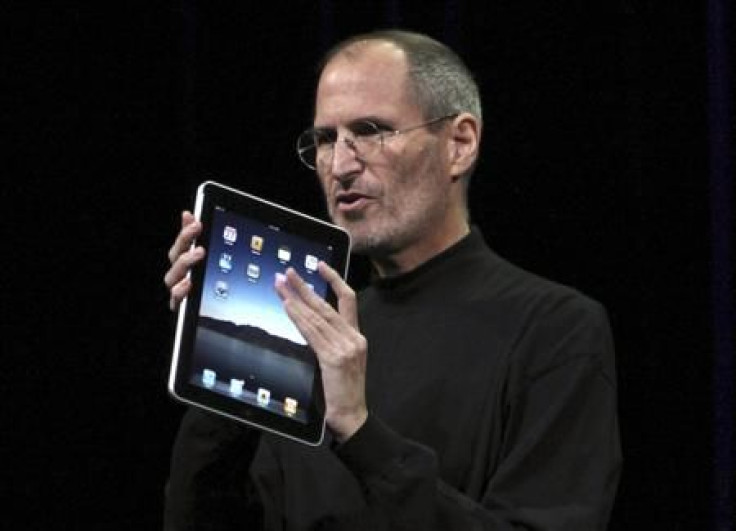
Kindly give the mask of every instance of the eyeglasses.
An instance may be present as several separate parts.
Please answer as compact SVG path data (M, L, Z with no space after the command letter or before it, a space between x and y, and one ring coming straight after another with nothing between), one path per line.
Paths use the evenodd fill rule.
M342 138L345 143L355 154L357 158L364 160L372 154L382 149L385 141L396 136L449 119L456 117L459 113L452 113L413 126L398 130L394 130L380 126L373 122L366 120L356 121L349 126L350 135ZM336 128L325 127L307 129L297 138L296 149L300 160L309 168L313 170L331 164L334 155L335 145L340 138Z

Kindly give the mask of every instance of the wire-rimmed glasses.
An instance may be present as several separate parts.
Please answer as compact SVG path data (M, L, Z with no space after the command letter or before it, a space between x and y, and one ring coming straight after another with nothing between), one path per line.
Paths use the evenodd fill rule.
M397 130L383 128L369 120L354 121L349 127L350 134L342 138L348 148L352 150L357 158L364 160L373 153L381 149L386 140L413 130L428 126L444 120L456 117L458 113L452 113L412 126ZM339 139L337 129L332 127L320 127L306 129L297 139L296 147L299 158L307 167L313 170L331 164L334 153L335 145Z

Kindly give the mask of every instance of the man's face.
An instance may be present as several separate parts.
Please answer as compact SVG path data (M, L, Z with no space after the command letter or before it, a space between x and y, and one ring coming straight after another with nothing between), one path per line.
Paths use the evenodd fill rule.
M408 93L406 65L403 52L387 42L360 43L349 55L339 54L327 65L321 76L316 98L315 127L337 128L339 139L335 146L332 162L317 169L333 221L348 230L352 237L354 250L377 259L385 258L420 244L440 228L447 214L450 197L445 145L443 132L433 132L424 127L387 139L382 146L361 160L343 140L346 134L351 139L351 128L357 121L368 120L383 128L394 130L414 126L434 117L425 117Z

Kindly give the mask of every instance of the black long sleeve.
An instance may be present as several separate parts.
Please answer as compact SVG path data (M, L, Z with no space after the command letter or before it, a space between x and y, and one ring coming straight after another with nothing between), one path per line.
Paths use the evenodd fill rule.
M264 529L268 531L528 530L543 531L605 530L617 487L621 464L616 405L616 382L613 345L605 312L600 305L575 291L524 272L490 252L478 231L406 276L379 281L360 296L360 328L368 339L367 380L368 421L350 440L336 447L328 440L317 449L271 435L261 434L257 452L251 462L253 440L227 428L195 429L185 419L172 462L170 504L178 515L207 523L206 513L220 510L212 522L228 519L230 527L183 526L170 529ZM201 488L225 467L236 489L225 489L209 502ZM200 437L216 439L209 443L195 443Z
M170 475L166 490L164 521L164 531L204 530L221 531L239 529L262 529L262 505L248 479L248 470L255 454L261 437L259 432L217 415L193 407L186 410L172 452Z
M374 417L349 441L338 450L338 455L356 475L365 489L367 506L364 521L372 521L372 529L481 530L542 529L547 530L588 531L605 529L614 498L620 465L615 386L611 373L612 349L604 316L592 305L586 309L557 307L547 321L537 320L535 325L540 330L528 330L511 357L515 359L506 378L508 386L503 403L504 419L497 459L490 468L469 471L465 484L482 483L482 487L470 496L466 485L464 491L443 481L437 452L432 448L404 438ZM528 358L527 349L536 350L543 346L548 352L543 356L535 354L536 363Z

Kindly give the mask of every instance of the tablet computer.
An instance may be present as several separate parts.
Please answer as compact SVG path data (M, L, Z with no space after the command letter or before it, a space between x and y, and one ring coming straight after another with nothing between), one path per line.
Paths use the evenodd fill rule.
M194 214L202 222L203 230L197 242L206 248L206 257L189 272L193 287L179 308L168 386L171 394L177 399L244 423L312 445L319 445L324 435L324 400L321 377L316 357L285 311L274 286L277 276L292 266L314 291L334 306L336 297L317 271L318 261L324 261L345 277L348 268L350 241L348 234L337 226L209 180L200 185L197 192Z

